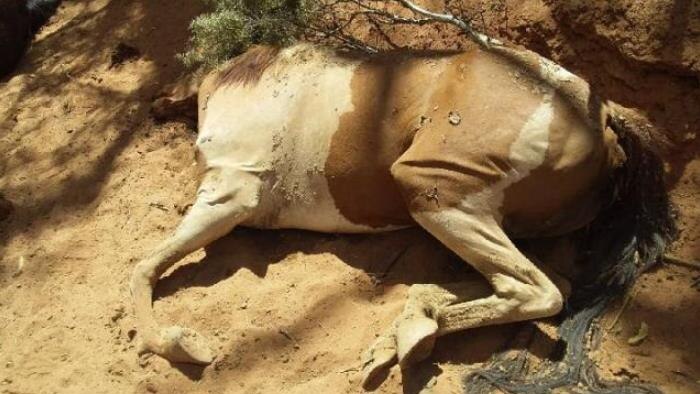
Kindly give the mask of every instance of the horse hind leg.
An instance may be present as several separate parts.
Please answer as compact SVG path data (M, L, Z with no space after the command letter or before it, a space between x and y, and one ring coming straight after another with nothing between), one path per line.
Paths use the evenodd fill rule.
M160 276L175 263L190 253L225 235L253 213L258 203L260 180L253 175L237 171L218 170L211 170L206 174L197 194L197 199L172 236L157 247L153 253L135 266L131 280L131 290L141 341L141 352L153 352L173 362L183 362L201 364L209 364L214 357L205 340L193 330L176 326L161 329L154 317L152 306L153 289Z
M440 307L436 314L439 329L438 336L470 328L548 317L559 313L563 306L563 295L550 278L518 250L502 229L494 214L467 212L456 207L436 212L420 213L413 215L422 226L481 273L493 287L493 294L487 297L471 301L454 303Z
M487 296L474 299L473 282L447 285L413 285L406 306L389 330L375 342L365 356L363 384L367 388L380 372L397 361L403 369L420 361L430 355L436 337L466 329L553 316L561 310L563 303L563 296L555 284L541 270L519 251L506 235L492 213L478 214L457 208L449 208L434 212L420 212L412 214L417 222L445 245L478 270L487 279L492 291L479 291Z
M468 281L444 284L414 284L409 288L407 300L402 313L394 320L392 324L369 348L363 355L363 371L362 384L364 388L369 390L375 384L377 379L384 370L398 362L403 369L418 361L428 357L432 351L436 339L440 333L437 319L440 310L447 306L470 299L474 299L489 293L488 285L480 280L470 280Z

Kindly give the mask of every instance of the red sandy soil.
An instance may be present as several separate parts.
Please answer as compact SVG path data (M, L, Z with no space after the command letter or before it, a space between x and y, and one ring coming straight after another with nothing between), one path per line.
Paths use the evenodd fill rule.
M154 123L148 112L153 97L163 86L178 79L182 71L174 56L185 48L188 22L203 9L196 2L185 0L98 0L89 2L66 1L36 39L20 68L0 85L0 190L15 209L0 225L0 393L359 393L359 355L400 310L409 284L478 277L441 245L418 229L373 236L333 236L294 231L270 232L241 229L179 263L158 285L155 307L159 320L191 327L210 338L219 355L210 367L174 366L157 357L137 357L128 282L132 267L174 229L192 199L198 182L193 149L195 130L180 122ZM552 1L504 1L507 8L487 7L484 16L492 34L543 53L590 80L603 95L642 112L660 129L658 139L668 163L669 187L679 210L682 233L671 254L684 261L698 261L700 256L700 165L697 133L700 122L699 4L691 1L615 2L576 2L581 8ZM606 377L627 377L656 384L668 393L700 393L700 295L697 284L700 270L677 265L661 265L637 284L625 309L619 303L602 323L607 328L621 310L618 323L607 331L595 358ZM377 393L462 393L461 380L469 368L488 359L520 325L478 329L440 339L432 358L403 374L395 368ZM446 46L458 45L453 31L445 27L402 36ZM113 66L111 57L121 42L138 49L138 55ZM637 347L626 343L643 321L649 325L649 336ZM472 8L478 1L465 1Z

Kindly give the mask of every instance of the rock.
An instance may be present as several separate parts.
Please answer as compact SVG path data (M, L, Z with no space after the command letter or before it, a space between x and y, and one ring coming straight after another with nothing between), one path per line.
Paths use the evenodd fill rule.
M125 307L120 305L114 309L114 312L111 317L111 321L115 323L119 320L124 317L125 313Z
M119 66L129 61L135 60L141 56L141 53L139 49L130 45L123 43L119 43L116 48L112 52L111 57L110 68L114 68Z
M461 117L458 113L454 111L450 111L448 118L449 123L455 126L459 125L461 122Z
M13 277L17 277L23 273L24 267L26 263L24 256L20 256L18 260L17 269L13 275Z
M642 322L636 334L628 339L628 344L632 346L636 346L640 344L647 338L648 334L648 325L644 322Z

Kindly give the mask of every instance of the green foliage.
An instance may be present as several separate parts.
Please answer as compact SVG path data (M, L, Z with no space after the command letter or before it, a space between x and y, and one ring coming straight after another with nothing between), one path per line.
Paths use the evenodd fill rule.
M255 44L268 44L282 46L288 45L295 41L304 31L316 9L317 1L311 0L205 0L212 8L212 12L199 16L192 22L190 27L192 34L188 51L179 56L182 62L191 69L200 66L207 68L215 66L243 52Z

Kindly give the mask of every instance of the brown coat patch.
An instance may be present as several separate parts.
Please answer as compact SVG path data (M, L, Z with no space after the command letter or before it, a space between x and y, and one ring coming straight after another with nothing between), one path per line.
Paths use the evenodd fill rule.
M602 201L601 194L608 178L608 172L612 167L609 162L607 145L616 144L616 138L601 138L602 134L596 130L592 130L578 115L575 109L567 103L562 96L556 95L553 101L554 115L549 131L549 143L544 162L526 177L505 190L504 203L501 212L504 217L504 226L510 234L516 237L534 237L557 236L571 232L587 224L597 215Z
M458 206L466 196L480 191L504 179L512 168L509 158L511 144L515 142L523 126L542 101L542 94L537 88L537 82L525 75L515 76L513 67L507 62L494 55L481 51L472 51L454 58L442 77L435 82L437 86L431 98L431 106L439 110L431 112L432 121L417 133L411 146L391 169L401 187L411 212L432 211ZM449 113L458 114L461 120L459 124L449 123Z
M530 72L525 72L510 59L481 51L475 51L456 57L439 82L431 101L440 108L429 125L417 133L410 148L401 156L392 169L411 211L431 211L457 206L471 194L477 193L507 178L514 166L510 158L510 150L526 123L543 100L545 83ZM611 167L608 152L615 141L604 137L600 131L591 129L571 102L569 95L557 92L552 100L554 114L549 129L549 143L544 162L525 177L505 190L505 198L500 212L505 230L516 237L552 235L568 232L588 223L596 214L600 205L600 193ZM462 121L457 126L447 121L449 112L459 113Z
M385 59L367 61L358 67L351 83L354 110L341 116L339 127L333 136L325 169L325 175L335 204L345 218L354 223L378 228L390 225L408 225L413 223L397 186L390 171L391 166L410 144L421 115L428 112L425 96L425 86L430 84L435 77L425 65L426 59Z
M219 74L217 86L240 84L244 85L256 83L261 78L265 71L275 60L280 50L279 48L268 46L252 46L249 50L233 59L229 63Z

